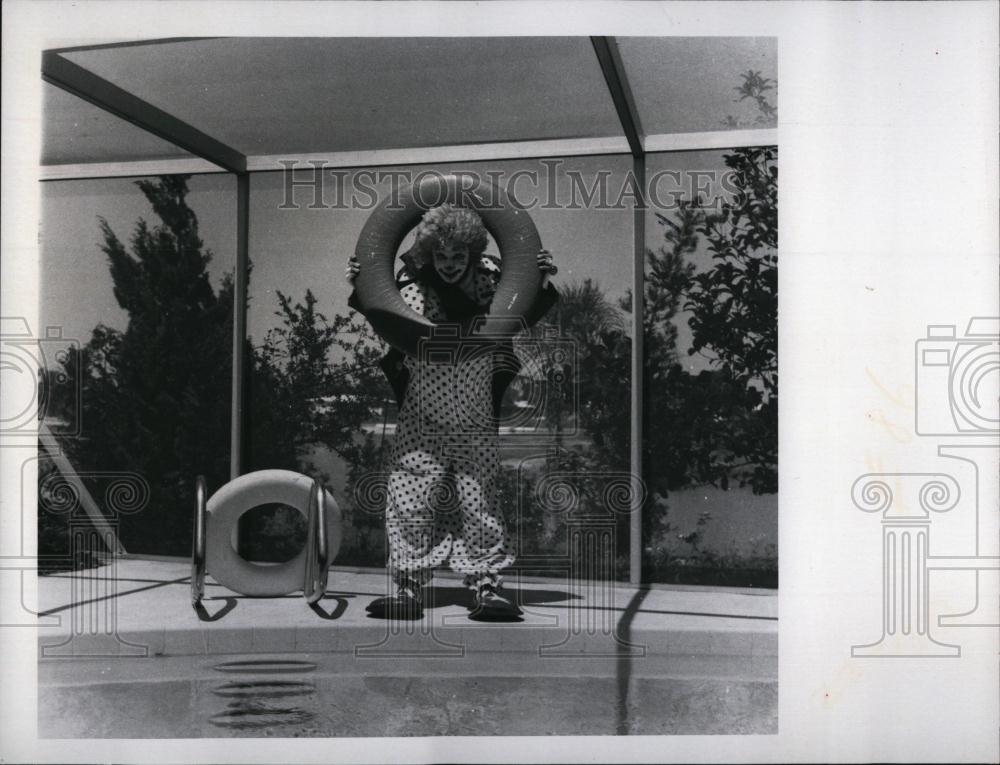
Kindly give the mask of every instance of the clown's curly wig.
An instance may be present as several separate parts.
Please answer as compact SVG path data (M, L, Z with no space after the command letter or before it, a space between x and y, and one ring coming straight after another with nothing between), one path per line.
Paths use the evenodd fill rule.
M487 247L487 231L479 215L473 211L446 203L426 211L416 229L415 234L414 250L424 262L428 262L435 248L447 242L463 244L468 247L471 259L475 262Z

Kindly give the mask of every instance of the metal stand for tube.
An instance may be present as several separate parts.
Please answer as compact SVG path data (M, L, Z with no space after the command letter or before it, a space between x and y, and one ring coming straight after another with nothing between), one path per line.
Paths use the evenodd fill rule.
M317 478L310 489L307 517L307 531L306 552L302 593L307 603L312 605L320 601L326 592L329 570L332 561L327 530L327 509L326 492ZM204 476L197 476L195 488L195 509L193 523L193 533L190 595L192 607L198 608L204 596L207 567L207 526L209 522L207 508L208 493Z
M204 595L204 586L206 570L206 539L207 517L207 487L204 477L199 475L196 480L195 493L196 497L193 530L191 580L191 605L196 608L200 603Z
M313 482L310 493L307 530L305 571L303 587L303 594L308 604L315 604L324 596L327 584L330 561L326 528L326 509L325 492L318 479Z

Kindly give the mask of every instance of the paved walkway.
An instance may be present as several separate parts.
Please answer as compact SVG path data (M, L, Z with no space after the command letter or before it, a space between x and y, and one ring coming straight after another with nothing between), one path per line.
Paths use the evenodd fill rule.
M478 623L468 619L470 595L457 580L437 576L429 592L423 621L394 623L368 618L364 606L385 592L387 583L382 572L332 569L325 598L312 608L297 594L276 598L252 598L236 594L208 579L201 609L191 608L189 595L190 565L180 561L124 559L100 568L45 576L39 578L39 605L43 616L57 617L60 624L39 628L43 658L71 655L200 655L318 651L361 655L367 652L458 655L464 651L516 652L545 657L578 654L739 657L759 660L762 668L773 664L777 653L777 597L774 591L667 588L639 589L624 584L582 583L534 578L508 584L508 591L526 611L521 623Z

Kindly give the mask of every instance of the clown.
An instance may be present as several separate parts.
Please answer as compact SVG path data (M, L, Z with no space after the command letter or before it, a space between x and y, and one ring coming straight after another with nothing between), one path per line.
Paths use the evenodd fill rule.
M521 610L501 593L502 574L515 560L496 499L496 478L500 468L498 422L500 401L518 366L510 341L487 353L456 354L451 362L411 358L393 348L381 362L401 409L391 456L386 522L389 553L388 567L396 588L395 595L377 599L367 609L376 618L419 618L422 614L422 588L430 582L434 568L445 565L464 575L464 584L475 593L473 617L516 618ZM401 295L409 307L435 323L463 322L488 314L502 272L499 259L484 255L488 234L477 212L445 204L427 211L416 229L414 245L403 257L404 266L396 276ZM535 323L559 297L548 278L557 272L549 252L542 250L536 259L543 276L541 296L528 322ZM352 283L360 270L360 263L352 257L345 272ZM359 308L354 294L350 306Z

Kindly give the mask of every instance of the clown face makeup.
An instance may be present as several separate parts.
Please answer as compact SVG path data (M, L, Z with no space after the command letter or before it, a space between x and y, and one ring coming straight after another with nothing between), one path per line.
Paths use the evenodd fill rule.
M470 260L469 246L462 244L445 243L435 249L433 255L433 265L441 279L448 284L457 284L465 274L468 268Z

